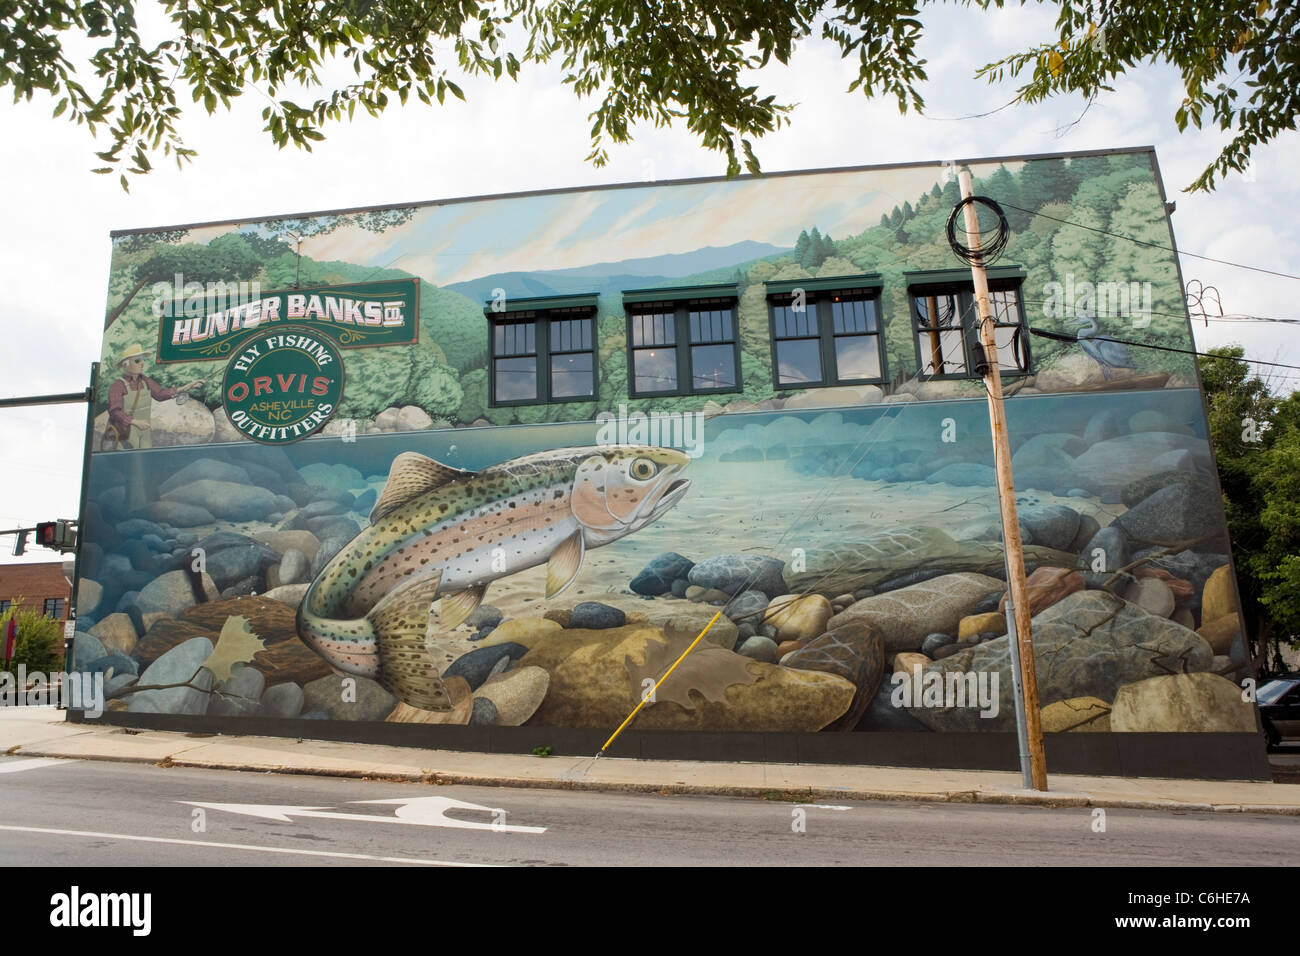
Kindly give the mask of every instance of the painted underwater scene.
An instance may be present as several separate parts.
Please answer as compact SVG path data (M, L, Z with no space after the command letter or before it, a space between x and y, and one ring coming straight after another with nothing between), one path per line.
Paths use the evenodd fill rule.
M314 438L284 447L228 443L97 454L92 462L73 666L105 673L109 709L138 713L608 729L616 727L719 610L723 614L637 717L637 729L755 732L1014 730L1000 525L986 403L980 399L679 417L674 421L597 421ZM1198 390L1167 387L1157 391L1018 396L1007 407L1031 598L1040 700L1047 732L1254 732L1255 716L1236 683L1250 673Z

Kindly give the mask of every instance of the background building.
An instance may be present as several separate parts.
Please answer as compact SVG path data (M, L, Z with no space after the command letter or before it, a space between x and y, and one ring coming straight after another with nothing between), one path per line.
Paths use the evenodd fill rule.
M71 592L70 566L66 567L61 561L48 563L0 565L0 612L9 610L12 605L20 600L23 606L57 620L67 620L69 616Z

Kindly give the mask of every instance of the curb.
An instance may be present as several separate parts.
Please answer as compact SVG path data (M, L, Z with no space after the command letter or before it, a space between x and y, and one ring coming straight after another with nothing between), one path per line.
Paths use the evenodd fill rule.
M1216 804L1174 800L1115 798L1074 793L1001 792L965 789L928 792L817 787L787 789L709 784L619 782L558 777L547 779L445 771L372 773L364 770L319 768L186 759L182 753L158 759L143 757L76 754L65 754L52 750L30 750L19 747L22 756L110 761L170 767L311 776L407 783L665 795L724 796L791 802L843 799L865 801L1030 806L1052 809L1088 808L1258 814L1300 816L1300 806L1261 804Z

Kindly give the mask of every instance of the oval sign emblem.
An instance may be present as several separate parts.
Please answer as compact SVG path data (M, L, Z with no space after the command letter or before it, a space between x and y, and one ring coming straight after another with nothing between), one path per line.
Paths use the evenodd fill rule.
M311 328L290 326L246 339L228 363L223 380L223 405L232 424L245 436L255 441L271 444L289 443L305 438L319 430L335 412L342 398L344 375L339 346L328 337Z

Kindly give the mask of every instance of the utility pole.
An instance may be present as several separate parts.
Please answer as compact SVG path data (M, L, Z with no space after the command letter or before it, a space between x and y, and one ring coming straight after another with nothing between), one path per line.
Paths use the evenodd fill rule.
M1027 768L1022 747L1022 774L1026 789L1048 790L1046 771L1023 550L1015 498L1009 443L992 311L990 306L988 282L981 253L978 213L973 199L972 178L969 170L961 170L960 178L964 218L977 306L981 340L987 369L983 371L988 397L998 493L1000 501L1008 592L1007 614L1013 664L1018 662L1024 714L1022 744L1027 743L1028 757Z

